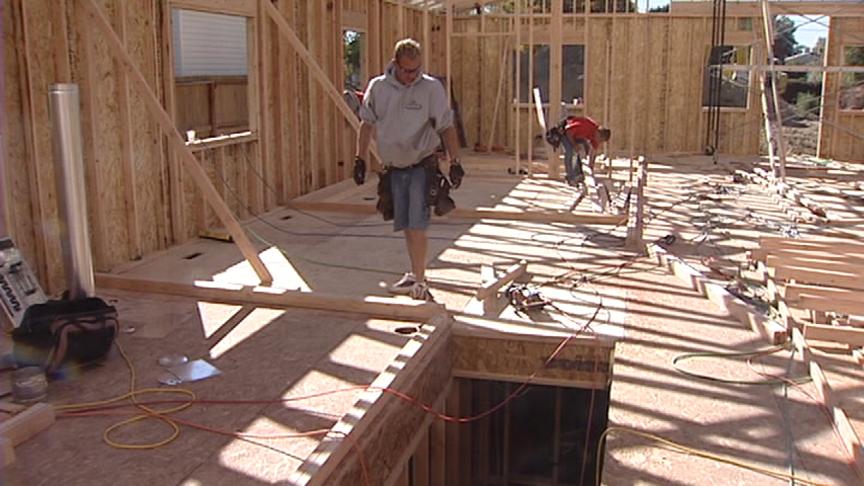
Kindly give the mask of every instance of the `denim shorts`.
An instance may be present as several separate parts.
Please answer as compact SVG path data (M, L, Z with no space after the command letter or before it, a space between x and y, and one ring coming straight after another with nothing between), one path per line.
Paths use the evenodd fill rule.
M395 232L406 229L417 230L426 230L429 224L430 210L427 202L428 194L428 189L426 181L427 172L423 163L408 168L390 169L391 191L393 201L394 215L393 227Z

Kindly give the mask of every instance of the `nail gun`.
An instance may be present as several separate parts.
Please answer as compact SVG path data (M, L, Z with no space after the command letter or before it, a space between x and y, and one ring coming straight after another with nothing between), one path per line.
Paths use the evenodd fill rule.
M517 312L524 312L541 309L551 302L540 293L538 288L526 284L518 283L513 283L506 289L505 293L508 297L510 303Z

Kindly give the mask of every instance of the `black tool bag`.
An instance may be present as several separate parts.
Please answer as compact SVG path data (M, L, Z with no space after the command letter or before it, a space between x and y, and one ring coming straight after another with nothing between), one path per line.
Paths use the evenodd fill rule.
M13 355L19 366L39 366L49 374L55 374L67 365L77 366L89 364L103 360L109 352L118 332L117 312L115 307L107 304L100 298L93 297L74 300L53 300L40 304L34 304L26 310L21 325L13 331L14 348Z

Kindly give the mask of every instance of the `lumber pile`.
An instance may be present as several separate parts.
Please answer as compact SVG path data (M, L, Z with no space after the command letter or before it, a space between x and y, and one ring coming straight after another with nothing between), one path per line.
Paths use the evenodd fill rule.
M864 270L864 243L856 240L836 238L796 239L777 237L761 237L759 248L751 251L750 259L765 280L768 300L775 307L788 328L801 328L806 338L839 342L855 347L864 346Z
M826 341L848 345L850 351L859 363L864 363L864 298L864 242L850 239L833 238L794 239L778 237L760 237L760 247L750 252L750 260L764 277L767 288L767 297L785 322L798 356L802 359L816 388L818 401L825 409L851 458L851 464L860 478L864 479L864 454L861 440L843 406L843 401L837 396L820 364L814 357L809 345L813 341Z

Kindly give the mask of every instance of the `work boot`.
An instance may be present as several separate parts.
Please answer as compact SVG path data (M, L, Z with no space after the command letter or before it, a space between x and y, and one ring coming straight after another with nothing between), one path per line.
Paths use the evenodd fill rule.
M429 291L428 283L424 280L415 282L413 286L410 289L409 295L412 299L419 300L431 300L431 295Z
M387 287L387 289L390 293L400 295L409 295L413 287L417 282L415 277L413 273L409 272L405 273L401 279Z

